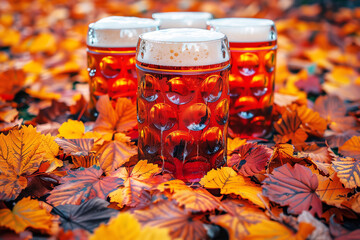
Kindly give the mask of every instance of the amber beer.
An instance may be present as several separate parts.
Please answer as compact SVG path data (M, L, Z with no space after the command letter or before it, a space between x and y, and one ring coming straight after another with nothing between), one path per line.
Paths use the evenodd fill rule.
M277 35L275 26L273 21L265 19L237 18L226 18L208 21L208 29L218 31L226 34L229 40L232 62L232 66L229 79L230 89L230 107L229 130L230 134L244 138L261 138L268 137L271 131L273 98L277 42Z
M228 80L230 64L230 56L227 39L224 34L201 29L177 28L142 34L139 39L136 57L138 80L137 115L139 134L138 144L139 154L139 159L147 159L151 162L159 164L165 171L173 174L176 178L191 182L199 181L211 168L215 168L224 164L226 160L226 143L229 102L228 89Z
M161 13L155 13L151 16L160 24L160 29L175 28L199 28L206 29L207 25L206 24L207 21L213 18L213 14L206 12L165 12Z
M90 110L93 111L98 97L105 94L109 95L111 99L115 99L119 97L126 97L136 101L137 79L135 61L136 46L139 35L145 32L153 31L158 29L158 25L154 20L134 17L122 17L112 16L100 20L89 25L87 40L87 44L88 72L90 80Z

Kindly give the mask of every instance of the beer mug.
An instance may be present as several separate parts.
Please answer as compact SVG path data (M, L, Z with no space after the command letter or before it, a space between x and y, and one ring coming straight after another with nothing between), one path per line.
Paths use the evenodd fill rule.
M226 161L226 145L229 97L228 79L230 67L230 54L226 36L222 33L200 29L190 28L173 28L140 35L137 48L136 59L138 79L137 115L139 134L138 143L139 159L146 159L163 167L165 171L172 173L176 178L191 182L199 181L209 170L223 165Z
M96 101L100 95L108 94L112 100L121 97L126 97L136 101L137 79L135 64L135 56L138 37L141 33L158 30L158 25L154 20L150 19L131 17L125 17L114 16L107 17L89 25L87 37L87 58L88 72L90 80L89 84L90 88L90 111L94 112Z
M160 26L160 29L175 28L199 28L206 29L206 24L207 20L209 20L213 18L212 14L211 13L203 12L165 12L161 13L155 13L152 15L153 19L154 19L159 22Z
M229 131L232 135L244 138L261 138L268 137L271 132L272 124L272 112L276 57L277 43L277 34L274 22L267 19L243 18L226 18L208 21L208 29L218 31L223 33L228 37L232 61L231 73L229 78L230 92L230 104Z

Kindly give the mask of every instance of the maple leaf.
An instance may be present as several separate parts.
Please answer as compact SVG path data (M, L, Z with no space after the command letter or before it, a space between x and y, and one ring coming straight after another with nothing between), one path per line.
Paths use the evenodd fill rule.
M89 168L81 168L72 171L68 171L68 175L62 178L60 182L61 184L53 189L50 194L47 200L54 205L73 204L78 205L81 203L93 198L98 197L102 199L106 199L110 192L114 191L123 181L122 179L114 177L102 177L103 171L97 166L95 165Z
M228 208L226 209L231 209L231 213L221 215L217 215L210 216L210 220L214 223L221 226L227 230L230 236L230 239L242 239L249 234L248 230L249 226L255 224L260 223L268 219L265 214L261 211L254 209L248 207L238 206L230 201L228 201L223 204Z
M155 227L149 227L141 228L141 225L135 217L129 213L121 213L115 218L111 219L107 226L103 224L93 232L95 233L90 237L90 240L103 240L105 235L109 239L137 240L152 239L170 240L169 231L168 229Z
M153 205L151 205L149 209L140 210L136 210L134 213L135 216L142 225L147 226L163 228L167 228L170 230L170 234L173 239L182 239L186 240L197 239L205 239L207 234L203 224L200 220L195 219L191 217L191 213L187 210L179 207L171 201L163 201Z
M318 186L316 192L321 200L329 205L333 205L338 207L341 208L342 206L341 207L342 202L348 199L347 194L348 194L353 190L346 188L344 188L338 177L336 172L334 171L333 170L329 177L325 177L320 175L317 175L318 181Z
M101 133L106 133L123 132L130 129L137 124L137 120L136 109L135 105L133 105L129 99L123 98L118 98L114 109L111 102L107 95L102 95L99 99L96 105L96 108L99 113L95 123L94 130Z
M210 171L201 179L200 184L206 188L213 189L220 189L220 194L235 194L241 196L241 197L249 200L260 207L265 208L265 206L262 200L259 196L261 193L261 188L252 182L248 179L242 176L237 174L232 168L228 167L222 167L219 169L213 169Z
M107 223L111 217L117 216L119 212L116 210L108 207L109 203L105 200L98 198L93 198L79 205L73 205L67 204L58 206L52 209L52 213L60 216L60 226L65 230L73 230L78 228L82 228L87 230L91 232L93 230L98 227L102 223Z
M313 214L317 213L321 217L322 208L321 201L315 192L318 186L318 180L315 174L312 174L310 169L296 163L293 168L289 163L273 170L272 174L269 174L267 178L263 182L263 194L273 201L283 206L289 206L288 212L292 214L300 214L304 210L309 210Z
M38 169L46 153L42 145L42 135L36 131L36 129L30 125L29 127L24 126L20 129L12 129L8 135L0 134L0 199L10 200L15 198L19 195L20 191L26 187L27 181L23 175L30 175Z
M231 157L227 162L228 167L235 167L238 172L245 176L252 176L255 174L259 173L264 170L266 165L272 154L272 150L263 145L258 145L255 143L247 143L237 148L233 152L235 153Z
M277 143L286 143L291 140L293 144L296 144L304 142L307 138L308 137L306 133L303 129L300 128L301 123L301 119L298 116L296 112L287 112L283 114L281 119L274 123L274 126L275 130L280 134L274 136L274 141Z
M30 196L17 202L12 210L6 208L4 209L0 209L0 226L4 226L13 230L17 233L24 231L25 229L29 227L43 230L49 233L51 229L52 224L53 216L44 209L39 206L39 201L30 199Z
M100 166L107 174L110 173L118 168L130 159L130 157L137 153L137 148L130 142L130 138L125 135L126 134L118 133L115 136L115 140L109 142L105 144L100 148L98 152L99 156L99 160Z
M355 159L360 159L360 137L358 136L353 136L352 138L347 141L339 148L339 152L344 155L350 157L357 158Z
M299 223L299 228L297 232L295 232L290 228L285 225L279 223L274 221L262 221L261 223L255 224L248 227L249 235L244 237L243 239L248 240L274 239L289 240L299 240L306 239L312 233L315 228L312 224L304 222Z
M174 199L179 205L180 206L184 206L184 208L190 211L196 212L200 211L204 212L207 211L211 211L219 208L221 205L220 199L210 194L209 192L202 188L191 190L191 188L187 189L189 190L184 190L178 191L172 195L172 199Z
M333 161L332 164L332 168L337 172L337 176L339 177L341 182L343 183L346 188L354 188L360 186L360 177L359 179L360 173L360 160L357 160L349 157L343 158L340 157L336 159L338 160Z
M122 167L109 175L121 178L124 180L123 186L116 190L110 194L110 198L112 202L117 202L118 206L122 207L125 205L132 207L135 207L139 205L144 206L150 202L151 197L149 191L153 186L154 183L158 184L164 181L162 177L156 177L155 175L161 172L161 168L160 168L155 164L147 163L147 160L141 160L133 167L132 171L127 169L128 168Z

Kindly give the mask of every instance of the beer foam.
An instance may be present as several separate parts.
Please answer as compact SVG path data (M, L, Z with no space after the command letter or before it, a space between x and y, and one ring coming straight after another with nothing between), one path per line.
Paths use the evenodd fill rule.
M230 42L261 42L272 41L277 39L277 35L275 25L273 21L268 19L244 18L225 18L221 19L208 20L207 24L209 29L224 33L227 37Z
M88 33L87 38L87 45L95 47L136 47L139 35L146 32L158 30L158 23L151 19L146 18L128 17L112 16L101 19L98 21L89 25Z
M160 29L175 28L201 28L205 29L206 27L206 21L213 18L212 14L207 12L165 12L161 13L155 13L151 16L155 19L160 23Z
M227 61L230 59L228 43L225 35L219 32L193 28L175 28L171 29L168 29L145 33L139 36L138 50L136 56L137 60L143 63L165 66L202 66L222 63Z

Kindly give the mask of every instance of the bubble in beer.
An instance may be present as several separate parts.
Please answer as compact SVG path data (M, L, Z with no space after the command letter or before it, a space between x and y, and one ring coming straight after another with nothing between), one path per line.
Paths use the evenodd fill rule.
M146 74L141 78L140 85L140 93L143 98L150 102L151 102L155 101L158 97L158 92L160 92L160 87L158 81L155 77L150 74Z
M137 119L139 123L141 123L145 122L145 121L147 117L146 108L145 104L141 98L138 98L137 103Z
M182 105L187 103L191 101L194 97L195 91L194 89L191 89L191 85L181 77L176 77L167 81L167 90L166 95L169 100L173 103L178 105Z
M180 160L183 160L190 154L194 147L194 140L193 136L186 132L184 131L178 130L170 133L166 138L165 143L165 147L168 152L171 156Z
M267 89L268 83L268 77L264 74L258 74L253 77L250 84L251 87L250 88L253 95L257 97L261 97L262 96L267 92L268 88Z
M204 129L209 123L210 119L210 109L205 104L201 103L195 103L186 109L183 114L183 121L185 125L189 130L196 131L200 131Z
M177 121L177 117L176 113L169 104L163 103L156 103L158 104L153 105L150 111L150 120L156 128L163 131L168 130L174 126Z
M223 141L222 132L219 127L211 127L202 134L200 143L201 147L205 152L207 154L213 154L217 152L222 146Z
M218 124L223 125L227 122L228 118L229 110L229 104L227 99L222 99L217 105L215 109L215 117Z
M201 91L201 94L205 102L213 102L217 101L220 97L222 93L223 83L221 76L217 75L212 75L208 77L202 82L202 83L200 91Z
M117 76L120 72L121 70L120 66L121 66L117 58L116 58L112 56L103 57L100 63L100 70L103 75L108 78L113 78Z
M269 72L269 73L274 71L275 63L276 60L275 53L274 51L271 51L267 53L266 54L264 58L265 62L265 67L267 72Z
M97 96L105 94L108 92L108 85L107 80L101 77L94 77L91 83L91 89L92 87L95 91L94 90L94 95L98 95Z
M139 144L144 152L148 154L155 154L160 148L161 143L158 135L152 130L148 127L144 127L144 128L140 130L139 137Z
M242 53L238 59L237 64L240 74L242 74L246 76L250 76L256 73L257 69L259 66L259 59L257 55L253 53L244 53L243 55Z

